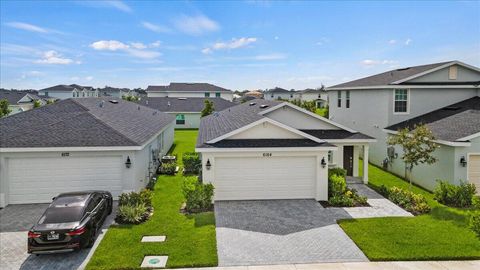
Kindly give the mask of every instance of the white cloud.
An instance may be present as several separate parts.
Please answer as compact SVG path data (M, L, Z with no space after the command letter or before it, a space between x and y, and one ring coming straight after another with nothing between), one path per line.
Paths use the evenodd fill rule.
M182 15L174 21L175 27L179 30L185 33L192 35L200 35L208 32L212 32L216 31L220 29L218 23L203 15L191 16Z
M167 33L171 32L171 29L167 27L162 25L158 25L148 22L144 21L143 23L142 21L142 26L145 28L154 32L161 33Z
M87 81L91 81L95 78L92 76L88 76L84 78L86 79L85 80Z
M377 60L367 59L362 61L361 60L361 64L367 67L370 67L378 65L395 65L399 62L398 61L390 60Z
M147 46L140 42L132 42L131 45L133 48L138 49L143 49L147 48Z
M104 3L108 6L112 7L118 10L125 12L132 12L132 9L126 4L121 1L104 1Z
M11 23L7 23L6 25L14 28L28 31L32 32L43 33L48 33L49 31L47 29L34 25L26 23L20 22L9 22Z
M317 43L316 41L316 45L320 46L325 45L325 44L330 42L330 39L325 37L322 37Z
M214 49L215 50L232 49L236 49L244 47L257 41L257 38L252 38L254 37L248 38L244 37L238 39L234 38L229 42L218 42L212 45L211 47L205 48L202 51L202 53L207 54L212 53Z
M388 43L392 45L397 43L397 40L393 39L391 39L391 41L390 39Z
M61 54L53 50L48 51L44 52L42 59L36 60L35 63L44 64L60 64L65 65L74 63L75 62L71 59L63 57ZM79 63L81 62L76 62Z
M405 45L407 46L411 45L410 44L413 40L409 38L407 38L406 42L405 40Z
M143 50L149 47L144 44L139 42L134 42L129 45L119 41L115 40L100 40L102 41L97 41L89 45L91 47L96 50L122 51L127 53L132 56L140 58L148 59L152 59L161 56L160 52L148 50ZM158 41L149 45L153 47L158 45Z
M113 40L108 40L110 41L105 40L101 40L93 43L89 46L96 50L108 50L113 51L120 50L124 50L129 48L129 45L123 43L119 41Z
M280 38L277 36L275 36L274 39L277 40Z
M150 47L155 48L157 48L161 46L161 41L156 41L152 43L151 42Z

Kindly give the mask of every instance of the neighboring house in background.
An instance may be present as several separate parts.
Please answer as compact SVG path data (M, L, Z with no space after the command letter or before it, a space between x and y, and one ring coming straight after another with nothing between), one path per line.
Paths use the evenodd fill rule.
M408 128L412 129L415 125L426 124L435 136L440 148L435 151L435 155L438 161L432 165L421 165L414 168L414 174L417 183L431 190L437 185L436 180L446 180L457 185L467 180L475 185L480 192L480 97L478 96L459 102L396 124L385 128L386 133L394 135L399 129ZM399 158L403 153L400 147L396 147L389 164L392 170L398 173L405 169L403 161Z
M175 129L187 129L191 128L198 129L200 124L201 112L205 105L205 100L207 99L213 102L215 111L220 111L236 105L236 104L222 98L185 98L147 97L138 101L139 104L173 115L176 119L175 125Z
M396 159L392 151L388 155L386 142L387 134L383 128L395 128L397 124L436 111L448 111L451 104L462 102L480 95L480 69L476 67L457 61L446 62L403 68L389 71L327 88L330 102L330 119L344 125L362 132L377 139L377 142L371 145L370 162L381 166L385 160L389 160L388 169L399 175L404 175L404 168L400 159ZM465 138L448 136L443 139L439 139L440 148L435 153L439 160L437 165L429 166L418 166L414 168L412 178L414 182L428 189L432 190L437 179L441 179L456 183L462 180L468 180L467 167L463 167L460 162L461 156L466 158L478 150L465 148L466 144L476 144L472 142L465 142L460 140ZM443 138L443 133L448 134L464 127L450 126L441 126L442 132L436 131L436 136ZM466 121L465 114L461 114L453 117L459 117ZM402 156L397 147L397 155ZM469 154L464 151L473 152Z
M287 90L282 88L276 87L275 88L265 91L264 95L264 99L267 100L291 100L295 99L295 91L293 90Z
M233 101L233 91L214 85L207 83L171 83L166 86L149 86L146 90L148 97L164 97L177 98L181 98L208 97L219 97L229 101Z
M349 176L359 176L359 158L360 152L368 162L368 146L374 139L305 110L290 103L258 99L238 105L202 118L196 145L196 151L201 153L202 163L202 178L205 183L212 183L215 187L215 200L298 199L328 200L328 167L345 167ZM368 182L368 167L366 162L363 168L364 173L363 178L364 182Z
M107 86L103 88L97 88L98 92L100 96L109 96L114 97L121 98L124 96L136 96L137 94L136 92L127 88L116 88Z
M302 101L306 101L310 102L311 101L315 101L318 108L322 108L327 106L328 102L328 96L327 92L323 89L307 89L303 90L300 90L295 92L294 98Z
M39 102L42 107L44 105L48 102L40 97L32 93L28 92L28 93L21 91L0 89L0 100L5 99L9 102L9 106L8 106L11 111L9 115L12 115L21 112L30 110L34 108L35 101Z
M82 86L75 84L69 85L58 85L40 90L38 91L40 95L44 95L49 97L53 97L59 99L75 98L92 97L99 97L99 91L89 86Z
M167 153L173 143L174 131L174 117L156 110L130 102L108 98L81 98L64 100L26 112L0 119L0 203L0 207L10 204L39 203L49 203L53 197L60 193L83 190L108 190L116 197L123 192L136 191L144 187L155 172L159 157Z
M257 90L253 91L245 92L244 97L253 97L257 99L259 99L263 98L264 94L260 91L256 91Z

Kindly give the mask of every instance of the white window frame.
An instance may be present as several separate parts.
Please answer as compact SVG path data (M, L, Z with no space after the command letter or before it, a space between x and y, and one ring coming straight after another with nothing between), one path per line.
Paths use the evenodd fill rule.
M337 108L341 108L342 106L342 90L339 90L337 93L337 102L336 106Z
M351 107L350 96L350 90L346 90L345 93L345 108L349 108Z
M410 103L411 99L410 94L410 89L400 88L396 88L394 89L393 90L393 96L392 100L393 100L392 106L392 110L394 115L406 115L410 113ZM407 92L407 101L406 99L407 104L406 108L406 112L396 112L395 109L395 91L398 90L406 90Z

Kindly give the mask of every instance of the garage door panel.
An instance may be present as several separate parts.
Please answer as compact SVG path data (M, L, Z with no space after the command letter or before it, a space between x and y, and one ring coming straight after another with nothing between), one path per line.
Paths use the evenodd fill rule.
M85 190L110 190L114 196L118 196L122 190L122 158L119 156L110 156L106 157L75 157L53 158L28 158L8 159L9 204L22 203L33 203L50 202L52 198L60 193Z
M214 181L215 189L215 196L216 200L237 200L260 199L285 199L314 198L315 193L316 165L315 167L316 157L266 157L264 158L217 158L215 166L215 177Z
M469 156L468 167L468 181L476 185L477 191L480 195L480 155L471 155Z

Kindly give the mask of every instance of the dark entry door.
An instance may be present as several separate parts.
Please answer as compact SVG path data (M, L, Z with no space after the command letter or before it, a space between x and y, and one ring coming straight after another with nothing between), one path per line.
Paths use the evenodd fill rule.
M343 168L347 171L347 175L349 176L353 176L353 146L344 146L343 155Z

